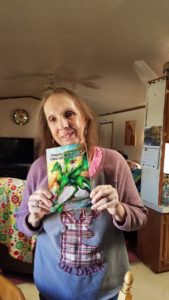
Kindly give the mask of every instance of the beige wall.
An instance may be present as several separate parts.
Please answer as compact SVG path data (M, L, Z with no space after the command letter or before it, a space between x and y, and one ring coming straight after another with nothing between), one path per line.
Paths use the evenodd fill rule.
M15 99L1 100L0 103L0 136L3 137L35 137L36 133L36 122L38 109L39 107L40 101L30 98L23 98L21 99ZM19 126L13 122L12 116L13 112L18 108L23 109L25 109L28 113L30 117L29 122L23 126Z
M98 121L99 123L104 122L113 121L113 131L112 148L123 151L127 154L129 159L137 160L139 162L141 161L141 157L143 144L144 133L145 115L145 108L141 108L143 109L134 110L110 115L98 117ZM132 121L130 120L135 120L137 121L136 128L136 146L127 146L124 144L125 134L125 122L128 121Z
M36 137L37 115L40 103L40 101L29 98L17 99L0 100L0 137ZM106 122L113 121L113 148L119 150L124 151L128 155L129 159L133 159L139 161L141 160L141 156L143 141L143 137L145 117L145 108L142 109L114 114L106 116L98 117L98 122ZM137 120L136 137L136 146L128 146L124 145L125 121L129 121L131 120ZM12 119L12 114L17 108L26 109L30 116L30 119L28 123L23 126L16 125Z

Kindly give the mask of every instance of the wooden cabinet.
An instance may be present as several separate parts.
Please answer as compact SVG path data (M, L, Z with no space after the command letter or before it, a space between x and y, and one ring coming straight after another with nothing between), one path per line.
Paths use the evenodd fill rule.
M164 138L165 142L169 142L169 83L167 80L167 88L168 86L166 93L165 107L164 110Z
M148 145L144 142L144 150L150 149L154 152L158 153L158 162L155 167L144 163L142 167L141 190L141 197L148 210L148 220L145 228L138 231L137 240L137 253L141 260L142 261L156 273L165 271L169 271L169 207L168 194L169 190L168 179L169 174L166 168L164 174L164 168L165 162L164 158L166 154L166 146L169 141L169 77L163 77L150 82L149 81L147 92L147 106L145 127L150 128L159 126L161 133L160 145L153 146L153 144Z
M137 253L141 261L147 265L153 272L157 273L169 270L169 213L160 213L152 209L148 208L148 220L146 226L142 229L138 231L137 240Z

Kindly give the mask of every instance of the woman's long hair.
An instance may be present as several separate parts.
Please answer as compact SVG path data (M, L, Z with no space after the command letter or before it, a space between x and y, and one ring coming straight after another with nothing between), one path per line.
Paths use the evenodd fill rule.
M63 94L69 96L75 104L80 112L82 116L86 120L87 126L86 130L87 132L85 136L88 153L92 154L94 146L96 146L98 142L98 135L97 124L95 115L88 105L82 100L79 97L75 92L67 88L63 87L57 87L57 88L47 91L44 95L41 102L38 120L38 135L37 140L38 150L38 154L39 156L45 154L46 149L49 148L60 146L53 139L49 128L47 122L46 117L44 111L44 105L49 97L55 95L59 94Z

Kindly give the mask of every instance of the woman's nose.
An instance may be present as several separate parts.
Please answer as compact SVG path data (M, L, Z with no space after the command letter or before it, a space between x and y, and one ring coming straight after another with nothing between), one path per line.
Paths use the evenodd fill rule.
M59 117L58 123L58 127L59 129L63 129L70 126L69 125L69 124L67 119L63 117L61 117L60 119Z

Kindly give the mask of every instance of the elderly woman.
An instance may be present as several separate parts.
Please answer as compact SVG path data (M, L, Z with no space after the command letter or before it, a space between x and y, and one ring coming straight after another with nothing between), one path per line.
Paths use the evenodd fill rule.
M124 158L116 151L102 148L97 146L96 124L93 114L87 105L72 91L65 88L57 88L46 93L42 101L39 117L40 149L40 156L32 165L28 174L26 188L17 218L18 229L28 236L38 233L34 263L34 277L35 283L40 293L40 299L51 300L80 300L85 299L90 300L115 299L122 284L124 275L129 267L123 232L136 230L145 225L147 217L145 209L134 184L130 170ZM48 188L45 150L48 148L81 143L85 143L88 151L89 166L89 174L92 184L92 190L90 195L91 207L76 210L50 213L53 197Z

